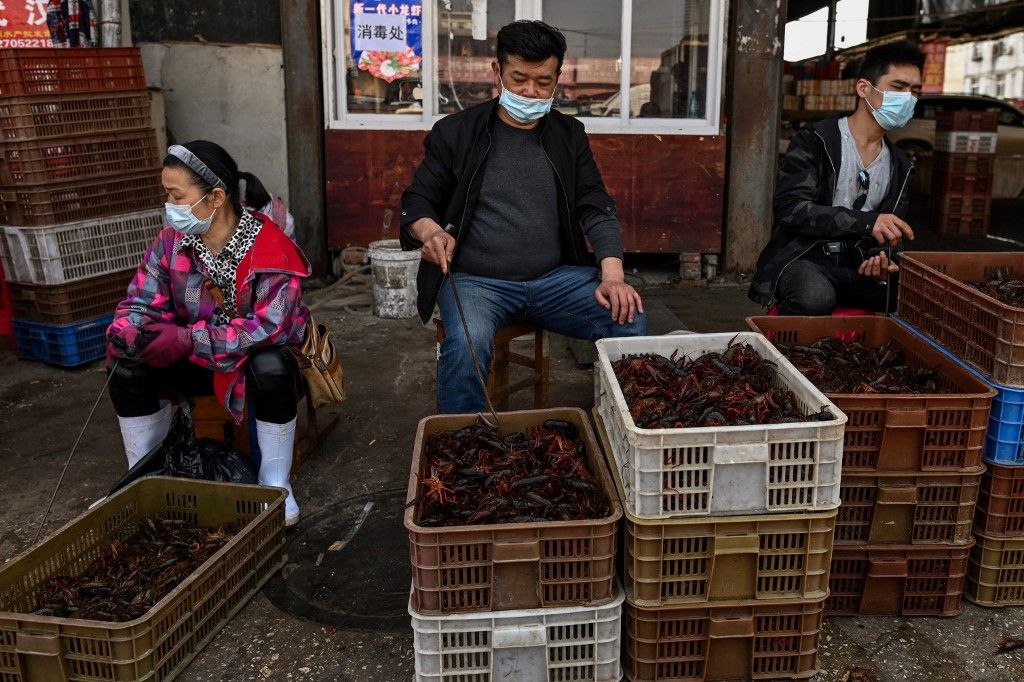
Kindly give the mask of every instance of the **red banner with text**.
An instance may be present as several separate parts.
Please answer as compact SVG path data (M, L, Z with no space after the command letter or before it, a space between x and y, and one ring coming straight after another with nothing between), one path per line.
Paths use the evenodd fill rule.
M29 48L52 47L50 36L46 21L46 12L47 0L0 0L0 49L11 48Z

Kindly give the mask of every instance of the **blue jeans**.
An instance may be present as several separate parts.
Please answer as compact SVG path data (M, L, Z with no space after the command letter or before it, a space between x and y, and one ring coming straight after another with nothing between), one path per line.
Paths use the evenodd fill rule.
M439 294L438 303L446 335L442 342L438 364L437 396L440 413L473 413L485 410L486 398L475 372L466 337L451 287L454 276L474 348L483 372L488 371L494 350L494 338L497 331L511 324L530 322L546 330L578 339L595 340L602 338L645 335L647 317L637 312L633 323L621 325L612 319L610 311L597 302L594 293L600 283L598 270L592 267L561 266L537 279L528 281L511 281L460 273L447 278Z

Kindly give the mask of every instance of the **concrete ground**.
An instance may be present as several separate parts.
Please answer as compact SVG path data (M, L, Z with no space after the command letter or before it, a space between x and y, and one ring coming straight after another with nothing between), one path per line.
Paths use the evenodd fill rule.
M298 530L289 534L290 563L273 587L257 596L234 618L181 676L183 682L261 680L408 680L413 672L412 636L404 610L409 578L409 560L400 514L416 423L434 408L434 332L412 320L394 321L340 314L322 316L334 329L345 364L349 398L340 408L341 422L292 482L305 516ZM984 609L968 604L959 618L848 618L827 620L821 637L821 682L912 680L1009 682L1024 679L1024 648L998 655L995 650L1005 637L1024 637L1024 608ZM19 360L4 350L0 354L0 559L6 561L27 548L66 458L105 376L99 364L68 371ZM125 464L115 417L104 397L74 460L45 529L50 533L81 512L123 474ZM689 328L696 331L739 331L744 317L760 311L747 301L741 285L680 289L669 286L646 292L650 300L660 299ZM578 366L563 341L552 342L551 404L589 408L593 402L591 368ZM349 545L337 554L324 549L344 536ZM352 533L358 509L369 531ZM526 396L520 396L511 407L527 407Z

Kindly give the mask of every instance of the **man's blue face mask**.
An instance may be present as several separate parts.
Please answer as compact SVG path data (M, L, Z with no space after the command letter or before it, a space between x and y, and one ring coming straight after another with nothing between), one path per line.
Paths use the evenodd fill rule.
M554 96L545 99L531 98L518 95L512 92L500 81L502 88L499 103L512 118L518 122L523 124L538 120L551 111Z
M871 111L877 123L886 130L892 130L905 127L913 116L918 99L910 92L888 91L882 91L872 86L875 91L881 93L883 97L881 106L875 110L870 104L865 96L865 102Z

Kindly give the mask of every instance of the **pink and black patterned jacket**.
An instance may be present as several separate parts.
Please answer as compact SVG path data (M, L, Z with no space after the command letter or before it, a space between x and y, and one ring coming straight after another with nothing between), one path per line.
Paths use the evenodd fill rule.
M236 274L236 305L239 315L223 326L212 323L218 303L204 284L208 275L190 248L182 248L182 235L166 226L147 251L123 301L118 305L108 333L116 336L129 326L140 327L147 322L166 322L189 326L194 344L190 361L214 371L214 384L217 397L237 421L241 420L245 403L245 381L244 364L253 349L275 345L302 345L309 313L301 298L301 280L311 274L310 264L299 248L266 216L253 212L264 224L248 253L243 258Z

